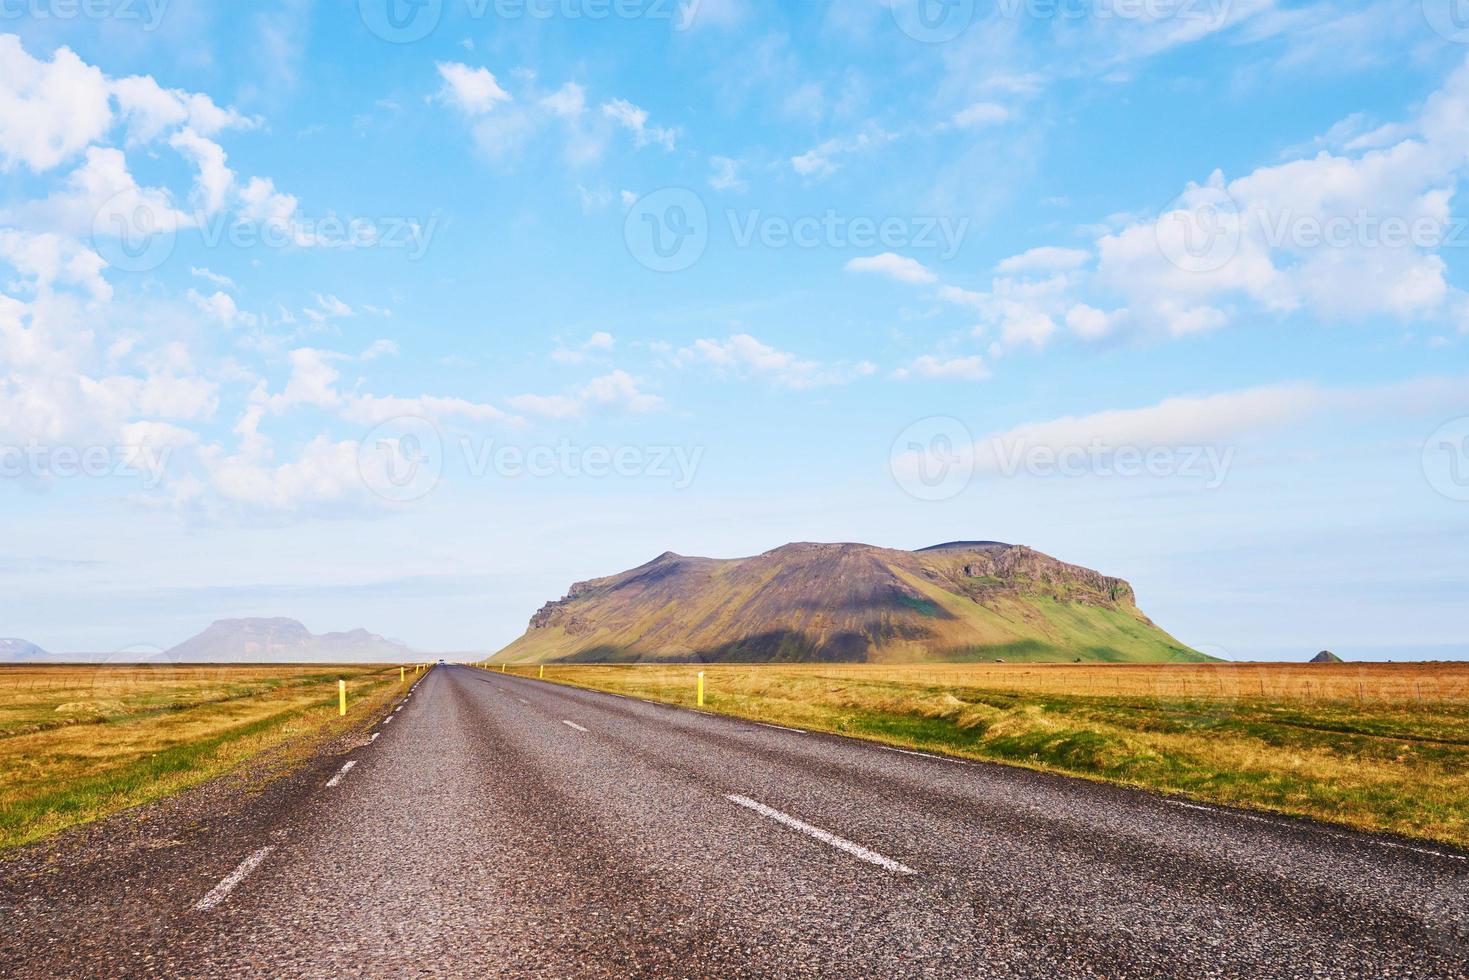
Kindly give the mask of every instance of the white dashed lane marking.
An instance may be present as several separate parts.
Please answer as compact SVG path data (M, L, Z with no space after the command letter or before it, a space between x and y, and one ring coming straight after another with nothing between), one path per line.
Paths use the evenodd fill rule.
M916 875L916 871L888 857L746 797L737 795L727 795L728 800L849 854L865 862L873 864L900 875Z
M221 904L239 884L260 865L273 849L273 846L265 846L246 857L232 873L221 881L194 906L197 911L206 912Z
M344 776L358 763L354 760L345 763L338 773L333 776L325 785L329 788L333 788L339 785Z
M588 732L588 729L569 720L563 720L561 723L575 730L583 733Z

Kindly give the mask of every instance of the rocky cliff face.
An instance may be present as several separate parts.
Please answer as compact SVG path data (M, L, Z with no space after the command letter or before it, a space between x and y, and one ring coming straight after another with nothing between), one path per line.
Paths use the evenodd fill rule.
M912 553L857 544L792 544L748 559L718 560L667 554L627 572L575 584L562 599L545 604L533 617L526 635L501 654L513 660L821 660L1018 659L1183 660L1206 659L1162 632L1136 608L1132 587L1123 580L1059 560L1024 546L981 541L952 543Z

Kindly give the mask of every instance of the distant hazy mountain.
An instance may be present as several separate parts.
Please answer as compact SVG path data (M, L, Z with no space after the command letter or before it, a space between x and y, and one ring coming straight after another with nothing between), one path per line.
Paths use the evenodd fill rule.
M218 620L201 633L168 651L166 658L182 662L222 663L257 662L294 663L391 663L413 658L413 651L401 643L358 629L342 633L313 634L300 622L283 617Z
M24 640L12 638L0 638L0 662L25 662L45 658L49 656L47 652L34 644Z
M1020 546L976 540L949 543L913 553L858 544L790 544L750 559L718 560L666 554L645 565L620 574L574 585L565 599L547 604L533 619L527 632L497 656L512 662L737 661L864 661L979 660L1164 662L1209 660L1154 625L1136 606L1130 584Z

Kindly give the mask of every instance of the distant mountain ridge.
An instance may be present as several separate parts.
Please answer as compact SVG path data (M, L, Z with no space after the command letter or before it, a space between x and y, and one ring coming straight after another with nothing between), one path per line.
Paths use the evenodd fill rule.
M44 658L51 656L44 649L28 641L16 638L0 638L0 662L22 662Z
M391 663L411 658L415 653L405 645L361 629L317 635L312 633L300 622L286 618L247 618L216 621L199 634L165 652L165 658L177 662L212 663Z
M564 599L548 603L533 617L526 633L496 656L510 662L763 661L908 662L936 660L1179 662L1211 660L1158 628L1136 606L1132 587L1121 579L1061 561L1024 546L991 541L956 541L913 552L856 544L793 543L751 558L720 560L667 554L626 572L573 585Z

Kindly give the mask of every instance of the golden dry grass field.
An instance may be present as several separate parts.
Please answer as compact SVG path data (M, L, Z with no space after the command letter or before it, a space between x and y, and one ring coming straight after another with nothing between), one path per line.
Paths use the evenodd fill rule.
M1227 805L1244 806L1469 847L1469 663L1301 665L1235 664L1164 665L809 665L547 666L545 679L692 707L698 671L706 672L707 710L775 723L1122 783ZM535 678L538 667L509 667L509 672Z
M0 666L0 848L16 845L172 793L229 771L265 750L286 746L305 754L322 739L346 731L379 712L402 692L398 667L268 666ZM338 679L349 682L349 714L338 716Z

